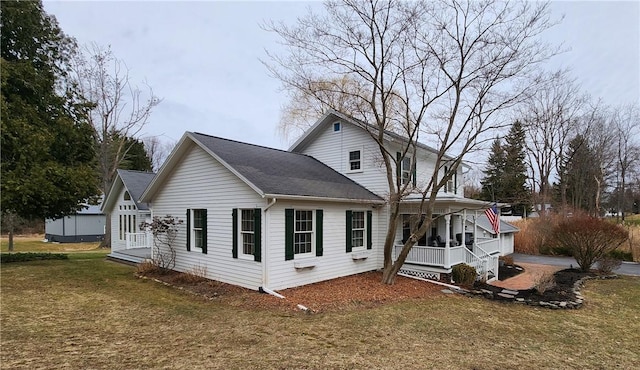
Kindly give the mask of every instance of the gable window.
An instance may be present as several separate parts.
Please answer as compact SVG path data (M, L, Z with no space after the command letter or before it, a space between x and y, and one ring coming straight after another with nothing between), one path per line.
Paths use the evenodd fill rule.
M232 252L233 258L237 258L252 259L257 262L261 262L261 217L262 211L259 207L255 209L232 209L233 225L233 243Z
M206 254L207 252L207 209L187 209L187 251L197 251Z
M334 132L338 132L341 131L341 123L339 122L335 122L333 125L333 130Z
M361 170L361 152L360 150L356 150L354 151L350 151L349 154L349 167L350 171L354 171Z
M315 256L322 256L323 252L322 242L323 234L323 210L303 210L285 209L285 260L289 260L300 257L313 255L315 249Z
M123 199L126 201L131 200L131 197L129 192L127 191L125 191Z
M348 210L346 213L346 249L347 253L352 251L354 249L366 249L372 249L372 211L356 211Z

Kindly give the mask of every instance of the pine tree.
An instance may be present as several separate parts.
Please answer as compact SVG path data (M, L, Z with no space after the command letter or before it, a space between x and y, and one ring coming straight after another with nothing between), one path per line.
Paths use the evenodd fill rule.
M525 148L526 135L521 121L515 121L505 139L505 144L503 148L505 155L505 160L503 172L503 192L501 195L501 201L510 203L512 214L517 215L528 213L531 207L531 198L530 191L527 185L527 170L525 162L526 157Z
M480 196L482 200L495 201L499 201L504 189L503 178L503 173L506 161L505 152L500 140L497 136L492 145L491 154L488 159L486 170L484 172L485 176L481 182L482 188Z

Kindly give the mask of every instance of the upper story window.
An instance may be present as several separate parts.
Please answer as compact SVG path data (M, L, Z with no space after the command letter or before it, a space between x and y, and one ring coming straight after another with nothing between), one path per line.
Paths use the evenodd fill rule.
M410 180L415 188L417 184L416 173L416 163L412 163L411 154L407 153L402 158L402 153L398 152L396 153L397 159L396 164L396 176L399 178L401 185L409 184Z
M131 200L131 197L129 192L127 190L126 192L125 190L123 199L126 201Z
M350 151L349 154L349 167L350 171L357 171L362 169L361 164L361 152L360 150L356 150L354 151Z
M334 132L338 132L341 131L341 123L339 122L335 122L333 125L333 130Z
M408 157L406 157L402 159L401 164L401 182L403 185L408 183L411 179L412 170L411 167L411 159Z

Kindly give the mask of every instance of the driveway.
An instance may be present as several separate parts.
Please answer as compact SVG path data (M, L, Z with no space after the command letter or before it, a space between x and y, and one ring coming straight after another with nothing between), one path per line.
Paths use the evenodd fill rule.
M515 253L511 255L516 263L526 263L543 265L558 266L569 268L570 267L579 267L576 261L573 257L551 256L528 255L524 254ZM619 268L613 271L616 273L623 275L640 276L640 264L632 262L623 262Z

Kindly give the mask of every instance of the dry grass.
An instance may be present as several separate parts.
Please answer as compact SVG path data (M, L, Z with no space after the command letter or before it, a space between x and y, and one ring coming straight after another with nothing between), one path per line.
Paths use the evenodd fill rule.
M33 234L35 235L14 236L14 252L42 252L65 253L94 250L99 248L99 242L66 243L62 243L44 242L44 235L40 234ZM3 236L0 240L0 249L3 253L8 251L8 236Z
M638 223L630 223L625 226L629 233L629 240L620 247L619 248L624 251L631 252L633 257L633 261L640 262L640 215L636 215L635 217L638 221Z
M3 368L174 368L178 369L313 368L397 369L417 368L465 369L552 368L632 368L640 362L640 329L637 324L640 304L640 277L589 282L583 292L587 298L585 306L578 311L556 311L441 294L364 309L357 305L345 310L314 315L231 305L219 300L208 301L148 280L134 279L135 268L97 259L42 261L1 266L1 362Z

